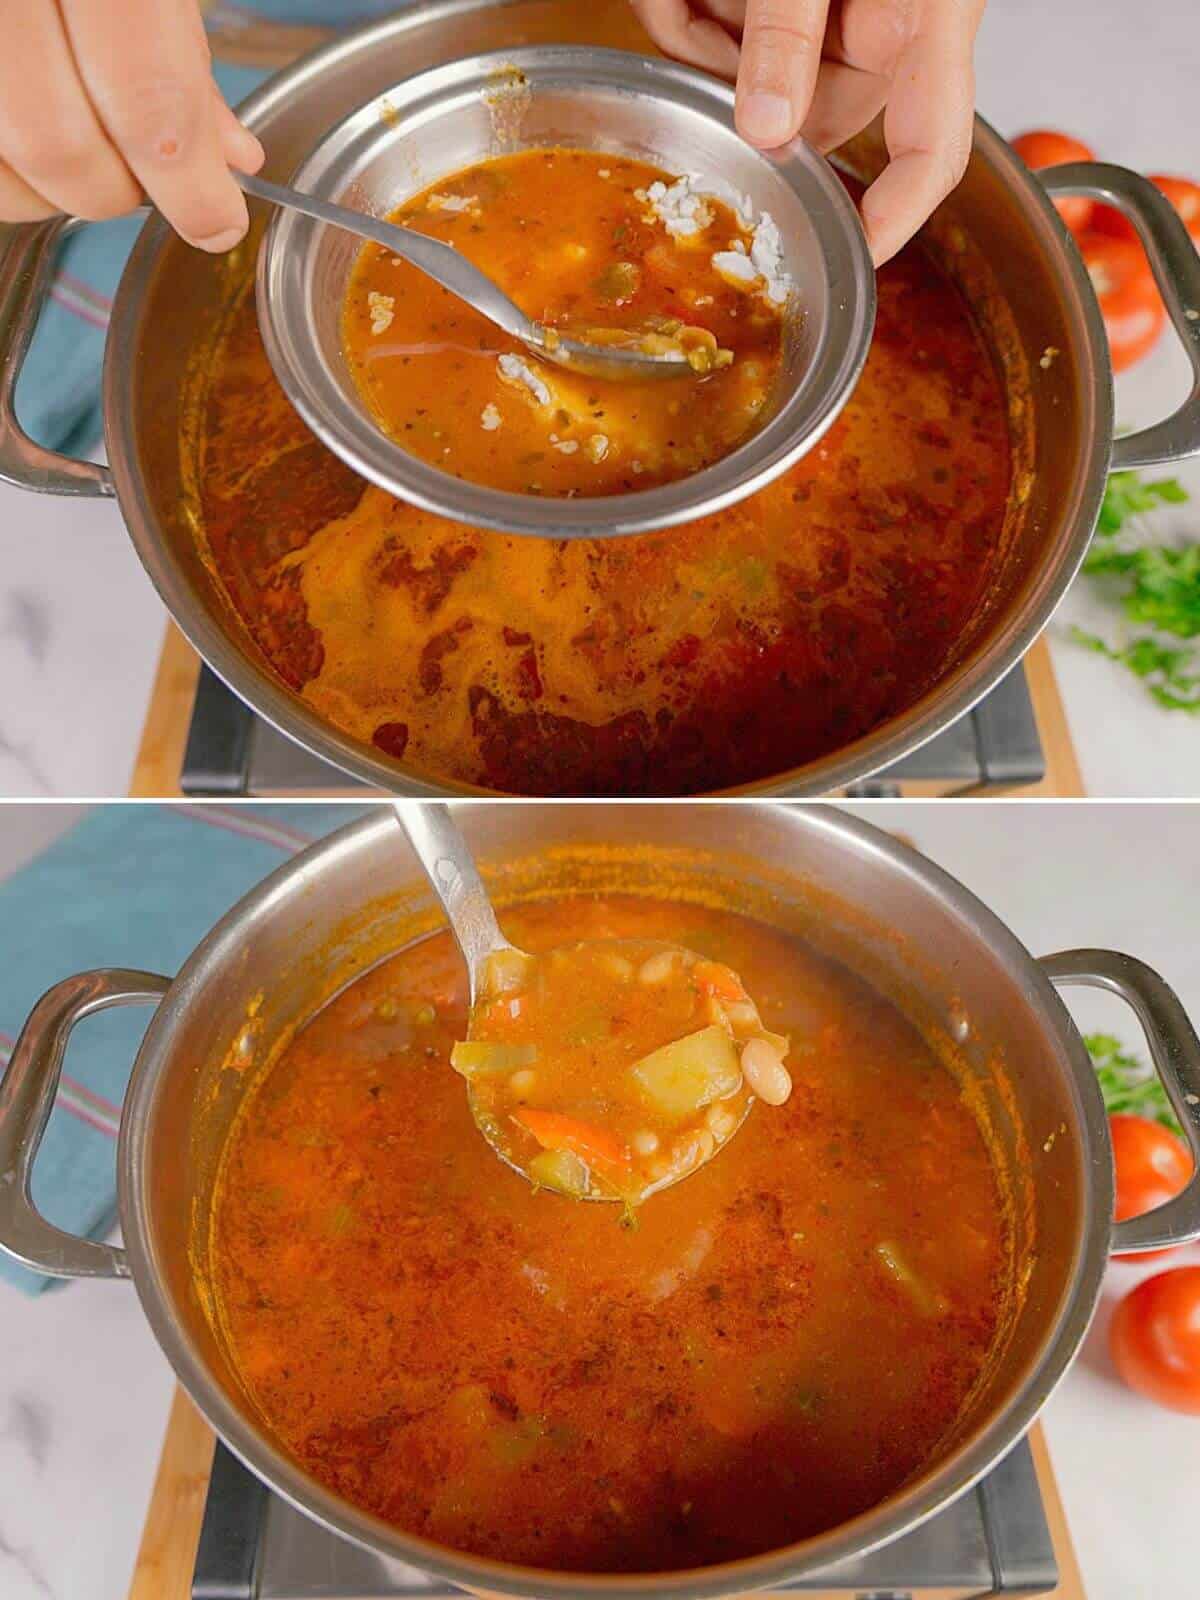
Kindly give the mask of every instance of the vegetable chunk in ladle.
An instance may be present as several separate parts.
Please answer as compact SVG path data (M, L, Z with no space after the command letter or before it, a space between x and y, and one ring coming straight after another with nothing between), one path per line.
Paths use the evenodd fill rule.
M396 802L396 812L447 915L468 968L471 1009L467 1039L455 1045L450 1061L467 1081L472 1116L497 1155L537 1185L575 1198L637 1203L704 1166L737 1131L756 1098L775 1106L788 1099L792 1085L784 1060L790 1041L763 1028L757 1008L732 969L678 946L647 940L592 940L529 955L504 940L465 842L442 804Z

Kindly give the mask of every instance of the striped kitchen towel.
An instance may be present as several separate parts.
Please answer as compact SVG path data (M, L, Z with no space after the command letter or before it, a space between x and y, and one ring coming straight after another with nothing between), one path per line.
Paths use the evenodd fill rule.
M143 221L136 217L95 224L82 229L64 245L50 292L21 375L15 398L17 416L26 432L45 447L84 457L101 439L100 385L105 337L111 306L127 257ZM221 31L236 32L239 20L348 27L404 7L406 0L245 0L209 8L207 19L219 42ZM215 60L214 74L226 99L235 106L270 74L262 70Z
M55 982L75 972L101 966L128 966L172 975L218 918L270 871L313 840L362 814L366 807L350 805L109 805L95 809L40 856L0 885L0 928L5 929L4 958L0 966L0 1062L6 1061L25 1018L40 995ZM40 1210L54 1223L72 1233L99 1239L115 1221L115 1142L125 1085L152 1010L129 1006L83 1020L69 1043L60 1091L35 1167L33 1193ZM30 1272L0 1253L0 1279L34 1295L57 1281Z

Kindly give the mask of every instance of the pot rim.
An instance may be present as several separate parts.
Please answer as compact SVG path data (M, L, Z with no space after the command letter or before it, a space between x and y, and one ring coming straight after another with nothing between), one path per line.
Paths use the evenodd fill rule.
M1065 288L1080 335L1084 446L1074 505L1066 511L1073 523L1053 562L1038 573L1026 598L981 651L956 666L911 707L854 742L812 762L771 777L712 792L723 797L758 795L805 797L828 793L864 779L912 753L974 707L1018 662L1046 626L1083 561L1101 505L1112 447L1114 411L1113 381L1101 315L1084 265L1047 193L1001 137L976 114L974 148L976 156L994 167L1042 227L1049 265ZM259 715L306 751L375 789L420 797L498 795L501 791L435 777L387 757L368 744L337 730L257 659L254 646L240 647L196 602L184 564L157 531L135 451L134 388L127 378L138 355L141 300L172 234L164 220L153 214L139 233L116 291L105 352L102 391L108 461L128 532L144 568L178 627L219 678ZM317 48L267 82L240 104L239 112L252 130L315 76L338 61L432 22L475 10L480 0L433 0L429 5L373 23Z
M160 1063L169 1055L174 1022L199 995L209 972L237 953L247 921L299 893L316 870L335 870L338 855L355 850L364 836L395 830L391 811L378 809L317 841L278 868L229 910L189 955L154 1015L134 1062L117 1144L118 1208L128 1260L143 1312L179 1380L209 1423L243 1464L292 1506L342 1538L465 1587L556 1600L617 1594L624 1600L708 1600L782 1583L871 1551L920 1525L968 1490L1002 1458L1031 1425L1072 1362L1093 1316L1108 1255L1113 1200L1113 1177L1103 1100L1085 1047L1068 1011L1037 960L998 917L966 887L918 852L869 823L826 806L795 807L763 802L756 807L798 828L819 831L867 857L877 871L898 872L920 892L938 898L1018 981L1024 997L1066 1062L1081 1149L1083 1227L1056 1317L1043 1336L1039 1355L1022 1388L971 1435L963 1447L884 1503L816 1537L776 1551L714 1566L659 1574L594 1574L531 1568L460 1553L401 1530L357 1508L309 1478L267 1435L249 1426L209 1378L197 1349L176 1324L148 1242L148 1202L141 1151L150 1119Z

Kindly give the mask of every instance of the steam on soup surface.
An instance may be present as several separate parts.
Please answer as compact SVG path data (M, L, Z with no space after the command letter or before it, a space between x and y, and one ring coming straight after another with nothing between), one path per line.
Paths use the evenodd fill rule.
M928 1461L964 1406L1001 1325L1010 1284L1005 1206L983 1138L954 1079L890 1003L789 936L731 913L642 898L545 900L505 911L506 932L526 950L549 950L569 937L678 941L736 969L758 999L765 1027L791 1036L794 1091L785 1106L758 1109L710 1165L640 1207L636 1229L621 1227L617 1209L536 1191L495 1157L476 1130L448 1053L466 1025L466 988L447 935L422 940L350 986L306 1026L256 1088L230 1137L214 1214L214 1274L224 1334L251 1398L283 1445L326 1486L406 1530L479 1555L570 1570L649 1571L723 1562L813 1535L879 1502Z

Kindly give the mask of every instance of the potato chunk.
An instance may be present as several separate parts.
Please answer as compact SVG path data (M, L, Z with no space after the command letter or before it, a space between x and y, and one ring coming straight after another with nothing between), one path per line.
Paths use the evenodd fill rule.
M709 1103L735 1093L741 1084L741 1071L737 1051L727 1030L718 1023L665 1045L641 1060L630 1069L644 1096L651 1105L669 1119L680 1121L692 1116Z

